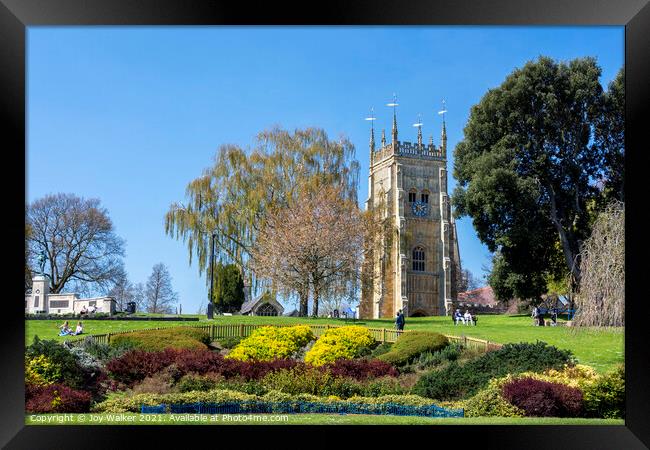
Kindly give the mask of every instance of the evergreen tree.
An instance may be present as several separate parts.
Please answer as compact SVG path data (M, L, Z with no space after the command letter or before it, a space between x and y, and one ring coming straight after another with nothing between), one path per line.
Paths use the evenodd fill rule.
M219 312L234 313L239 311L245 299L244 290L244 281L240 269L234 264L226 264L218 263L215 267L214 273L213 296L212 300L216 310Z
M509 75L501 86L488 91L478 104L473 107L464 132L464 139L456 146L454 154L454 176L459 181L453 197L457 217L470 216L480 239L495 254L494 269L490 277L490 283L499 299L514 297L536 299L546 291L548 278L560 279L568 273L577 285L580 280L580 250L582 243L590 234L594 216L591 208L603 194L598 180L608 180L616 185L620 183L618 175L613 173L620 164L623 152L621 139L603 138L607 124L620 120L621 108L616 108L617 88L610 87L611 93L606 95L599 81L601 70L593 58L579 58L566 63L540 57ZM559 268L556 262L559 253L563 262Z

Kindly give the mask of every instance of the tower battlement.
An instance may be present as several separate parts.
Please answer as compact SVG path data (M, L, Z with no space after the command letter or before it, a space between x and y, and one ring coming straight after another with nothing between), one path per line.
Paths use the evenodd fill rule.
M394 155L397 156L402 156L436 160L442 161L447 157L442 147L437 147L433 144L419 144L417 143L397 141L397 145L394 146L392 142L374 151L373 158L376 162Z

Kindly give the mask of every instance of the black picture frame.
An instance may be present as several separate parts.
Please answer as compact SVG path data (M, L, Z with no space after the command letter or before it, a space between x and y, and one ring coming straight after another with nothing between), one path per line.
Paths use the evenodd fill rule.
M251 433L265 439L261 445L277 444L287 447L310 445L321 435L329 437L326 445L339 445L357 436L365 445L388 444L391 437L400 447L426 445L481 448L545 448L634 449L650 447L650 388L650 354L645 332L649 312L648 299L642 295L646 252L648 245L644 216L647 191L644 172L650 166L646 140L650 137L648 111L650 84L650 6L647 0L622 0L607 2L596 0L536 0L532 1L510 0L484 1L479 0L341 1L322 2L315 4L279 4L275 2L221 2L205 0L0 0L1 109L5 160L10 160L3 177L6 210L3 225L12 238L5 240L7 271L11 295L5 296L1 346L3 369L0 374L2 420L0 427L0 445L6 448L133 448L135 436L147 447L159 447L173 435L181 437L186 445L196 438L207 439L209 445L238 445L229 439L239 439L247 447L251 442ZM22 277L20 261L24 256L23 242L19 237L24 232L26 125L26 65L26 26L82 25L263 25L625 25L626 107L626 241L626 293L627 299L625 340L626 389L626 417L624 426L520 426L340 427L292 427L290 432L280 426L231 427L117 426L25 426L24 421L24 315L16 281Z

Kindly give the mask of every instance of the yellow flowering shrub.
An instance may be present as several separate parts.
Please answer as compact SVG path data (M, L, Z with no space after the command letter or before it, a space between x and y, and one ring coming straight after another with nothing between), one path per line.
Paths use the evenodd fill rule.
M270 326L258 328L251 333L251 335L244 339L236 346L232 350L226 357L242 361L254 360L263 361L268 361L281 358L289 358L296 354L302 348L315 338L309 326L303 325L290 327L276 327Z
M598 381L600 377L596 371L592 367L585 365L578 364L574 366L565 365L563 369L559 371L554 369L550 369L541 373L527 372L519 374L518 377L521 378L528 377L544 381L560 383L572 387L580 388L581 389Z
M25 380L26 384L41 385L49 385L61 379L61 373L60 368L56 366L53 362L44 355L39 355L31 357L25 357Z
M330 329L323 334L305 356L305 362L317 366L321 366L325 364L333 362L339 359L352 359L358 356L362 350L370 346L374 343L374 339L367 328L360 326L347 326L343 327Z

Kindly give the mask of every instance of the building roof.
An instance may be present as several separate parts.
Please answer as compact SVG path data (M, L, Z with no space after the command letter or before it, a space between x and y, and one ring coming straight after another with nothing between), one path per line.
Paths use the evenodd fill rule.
M251 311L257 302L261 299L262 295L258 295L257 297L247 299L242 305L240 311L240 313L244 314Z
M469 291L458 293L457 298L459 302L470 303L475 303L484 306L496 306L498 302L495 297L492 289L489 285L484 287L480 288Z
M242 304L240 311L241 314L246 314L250 312L255 309L258 304L263 303L271 303L279 312L281 315L284 311L284 309L280 303L272 297L268 299L268 300L264 298L264 293L263 293L255 297L247 300Z

